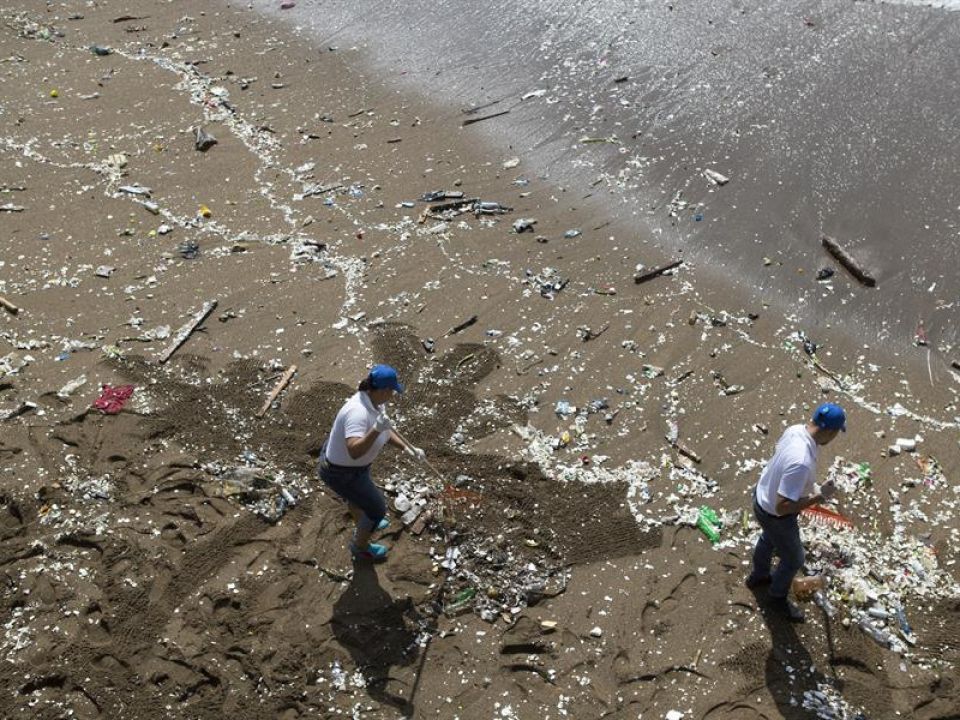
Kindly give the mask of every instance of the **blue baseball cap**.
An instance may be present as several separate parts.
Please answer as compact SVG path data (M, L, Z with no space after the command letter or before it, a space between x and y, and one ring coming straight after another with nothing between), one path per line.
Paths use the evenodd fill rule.
M392 389L399 393L403 393L404 389L398 380L397 372L393 367L383 364L378 364L371 369L368 378L372 389Z
M820 428L830 430L837 430L846 431L846 418L844 409L835 403L823 403L815 411L812 417L812 422Z

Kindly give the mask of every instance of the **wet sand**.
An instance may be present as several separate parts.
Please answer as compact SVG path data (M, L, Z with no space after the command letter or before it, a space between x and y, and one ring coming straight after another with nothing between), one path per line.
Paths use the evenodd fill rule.
M366 54L292 33L286 23L227 5L131 2L3 10L2 203L24 207L1 215L0 293L23 309L2 315L0 408L37 407L2 423L3 501L0 559L4 582L2 717L158 718L437 717L661 717L674 708L689 718L808 717L803 693L828 687L869 717L947 718L960 704L953 678L957 656L956 383L944 353L906 344L865 348L838 329L777 311L775 298L723 284L696 251L677 272L634 285L635 266L654 267L677 258L677 248L575 184L539 174L540 157L493 143L454 106L429 104L372 69ZM842 510L857 522L854 534L807 526L811 544L860 545L875 554L852 569L882 576L905 606L918 643L898 653L878 646L848 619L861 609L833 583L840 615L831 620L810 605L805 627L786 626L741 584L756 528L735 518L783 426L800 421L821 398L834 399L848 407L851 430L820 458L823 472L839 457L872 465L872 484L852 490ZM335 412L372 361L395 363L410 390L393 411L403 432L423 447L446 481L436 503L446 514L417 536L392 513L391 560L379 567L349 563L349 517L313 476L316 452ZM503 215L424 219L420 194L443 188L513 207ZM432 474L390 451L376 465L377 480L392 487L436 486ZM729 517L720 544L712 547L687 520L705 502ZM173 334L207 300L218 307L165 365L157 361ZM92 409L102 383L135 385L134 395L118 415ZM901 587L899 547L930 563L923 582ZM292 384L263 420L254 416L284 368L300 367ZM475 612L438 614L466 589L476 590ZM880 455L893 440L922 435L918 454ZM938 458L943 480L922 482L916 459ZM815 363L792 334L798 330L822 344ZM581 409L600 399L607 409L559 416L559 400ZM198 125L218 139L204 154L193 148ZM239 488L228 470L240 465L257 477ZM449 548L463 549L453 571L441 566ZM537 218L533 232L512 232L518 218ZM56 391L83 375L87 382L61 399ZM449 337L448 331L476 313L477 323ZM150 199L120 187L149 187Z
M960 242L955 214L959 205L956 144L956 98L960 92L960 11L874 2L606 2L583 4L506 0L467 7L460 3L413 2L369 12L353 3L304 1L286 12L271 0L260 0L255 7L289 21L322 46L334 45L363 57L383 80L452 108L486 106L481 114L509 111L468 131L501 149L509 147L558 184L600 200L606 213L649 229L663 244L682 248L702 262L702 273L799 315L804 322L841 325L861 342L909 343L920 318L940 346L957 346L956 302L960 289L955 272ZM865 291L842 272L828 286L814 281L819 269L836 266L819 246L822 234L838 237L879 279L877 290ZM701 174L710 168L731 179L717 188ZM670 207L675 194L683 193L684 208Z

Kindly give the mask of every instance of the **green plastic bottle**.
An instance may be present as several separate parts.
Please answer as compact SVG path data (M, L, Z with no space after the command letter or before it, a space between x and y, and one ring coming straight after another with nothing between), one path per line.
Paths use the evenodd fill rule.
M705 505L700 508L697 521L697 526L713 545L720 540L720 528L722 524L716 512L708 506Z

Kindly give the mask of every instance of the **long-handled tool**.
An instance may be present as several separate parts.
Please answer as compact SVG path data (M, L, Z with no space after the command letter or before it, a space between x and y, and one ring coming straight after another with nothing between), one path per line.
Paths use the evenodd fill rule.
M447 484L447 480L433 464L429 460L424 457L422 461L437 477L445 486ZM392 429L393 433L406 445L410 447L415 447L395 426Z

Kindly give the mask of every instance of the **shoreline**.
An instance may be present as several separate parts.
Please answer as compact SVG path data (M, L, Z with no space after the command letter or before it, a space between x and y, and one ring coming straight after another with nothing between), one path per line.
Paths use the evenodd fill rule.
M346 4L328 3L320 10L308 0L285 12L263 0L256 7L293 27L306 38L322 36L324 45L346 45L336 51L358 56L374 75L425 101L439 102L443 116L455 122L457 108L485 107L484 112L510 111L459 134L480 137L505 153L507 146L573 193L597 195L607 214L645 225L674 252L681 244L713 280L764 296L783 313L800 312L808 325L831 321L860 343L880 338L906 347L922 318L932 341L949 354L959 343L952 310L959 290L940 265L960 248L950 220L939 213L952 204L943 156L928 152L949 120L933 120L960 78L960 68L947 50L958 13L929 8L861 3L803 7L775 3L762 9L717 2L696 10L685 6L630 8L614 2L587 10L547 5L525 14L513 0L468 13L429 12L421 28L410 23L427 11L417 4L361 21ZM834 236L880 276L877 290L860 288L820 247L821 235ZM875 85L852 87L836 69L846 63L873 78ZM512 18L511 28L470 36L469 27L484 27L487 16ZM712 186L701 174L712 167L732 178L724 187ZM833 280L821 284L813 279L824 266L836 270ZM494 33L504 46L494 57L484 51ZM892 86L899 78L912 87L905 95ZM431 39L420 46L404 41L413 36ZM929 118L914 117L918 107L928 108ZM542 12L547 29L534 32ZM680 191L684 208L671 204ZM938 32L926 32L935 19Z

